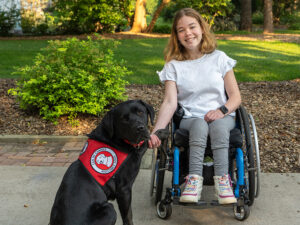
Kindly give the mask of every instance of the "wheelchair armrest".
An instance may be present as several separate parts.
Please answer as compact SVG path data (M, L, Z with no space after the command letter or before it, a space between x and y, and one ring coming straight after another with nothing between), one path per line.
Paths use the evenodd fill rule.
M176 128L179 128L180 122L184 115L184 111L182 107L181 107L178 103L177 108L173 115L172 120L175 125Z
M240 129L236 128L234 128L234 129L230 131L230 148L242 148L243 142L242 134L241 133Z
M160 140L163 140L168 138L169 134L169 130L167 129L160 129L156 131L155 134L156 135L157 135Z
M188 148L189 144L189 131L185 129L177 129L174 134L174 142L175 146L180 147Z

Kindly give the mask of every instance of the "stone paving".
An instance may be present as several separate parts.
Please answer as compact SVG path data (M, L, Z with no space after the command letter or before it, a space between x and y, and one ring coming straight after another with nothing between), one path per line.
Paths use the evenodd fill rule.
M81 151L87 139L87 136L61 136L29 135L0 135L0 165L29 166L39 166L62 167L67 167L73 162L78 159L79 154ZM141 167L139 168L146 169L150 169L152 162L152 150L148 150L145 154L142 160Z
M71 141L48 141L37 139L32 139L34 140L23 142L7 142L0 139L0 165L8 165L31 166L52 166L56 167L63 166L68 166L74 161L78 158L79 153L83 147L85 140Z

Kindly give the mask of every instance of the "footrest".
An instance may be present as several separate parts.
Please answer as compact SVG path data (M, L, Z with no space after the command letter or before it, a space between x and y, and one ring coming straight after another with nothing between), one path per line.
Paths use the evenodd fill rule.
M199 200L198 202L192 203L181 202L180 203L179 198L174 198L173 201L173 205L180 205L190 207L198 207L207 208L220 206L224 207L228 206L232 207L232 204L220 205L217 200L212 200L211 202L207 202L203 200Z

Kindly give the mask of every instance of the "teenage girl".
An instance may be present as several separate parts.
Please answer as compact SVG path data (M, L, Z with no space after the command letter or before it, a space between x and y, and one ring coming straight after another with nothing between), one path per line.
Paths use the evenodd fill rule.
M208 135L210 136L211 142L211 148L213 152L215 177L214 175L216 194L220 204L236 203L236 199L233 194L231 186L231 182L228 172L228 154L230 130L234 129L235 123L235 111L239 106L241 102L240 92L233 71L236 61L229 57L223 52L216 49L217 45L214 36L210 31L208 25L198 12L190 8L185 8L178 11L175 15L170 39L165 52L165 59L166 63L162 71L158 73L161 82L165 83L165 90L164 99L159 112L157 121L150 137L149 144L150 148L158 147L161 143L158 137L154 134L156 130L165 128L171 119L176 109L178 104L184 109L184 116L180 124L180 128L189 130L189 146L190 150L189 161L189 174L186 178L185 186L180 199L181 202L197 202L200 198L202 189L203 179L202 175L204 155Z

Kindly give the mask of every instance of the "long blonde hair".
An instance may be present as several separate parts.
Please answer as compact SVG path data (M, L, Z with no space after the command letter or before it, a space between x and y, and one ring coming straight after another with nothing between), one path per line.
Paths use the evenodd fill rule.
M174 18L171 34L169 41L166 47L164 52L165 54L165 61L168 62L172 60L173 59L180 61L187 60L188 56L183 45L179 42L177 34L177 26L178 22L183 16L187 16L195 18L198 22L203 32L201 42L199 46L199 49L201 53L205 54L213 52L216 49L217 45L215 38L213 33L211 33L209 26L207 23L199 13L195 10L191 8L183 8L177 12Z

